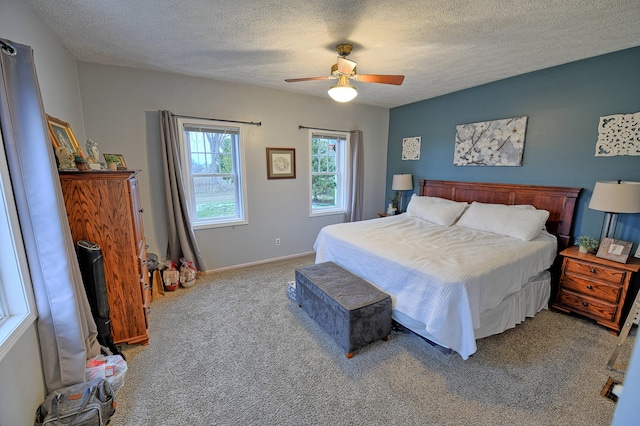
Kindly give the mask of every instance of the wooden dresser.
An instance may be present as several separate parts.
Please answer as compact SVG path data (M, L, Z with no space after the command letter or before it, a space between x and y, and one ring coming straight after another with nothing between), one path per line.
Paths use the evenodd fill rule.
M592 254L581 254L576 246L565 249L560 254L563 258L562 270L556 299L551 308L565 312L573 312L595 320L600 324L614 331L619 333L640 285L640 259L630 257L626 264L619 263L598 257Z
M148 317L150 298L150 289L147 262L146 243L143 230L142 213L138 191L137 172L130 170L111 171L60 172L60 180L73 241L86 240L99 245L102 249L111 323L111 333L115 343L149 344Z

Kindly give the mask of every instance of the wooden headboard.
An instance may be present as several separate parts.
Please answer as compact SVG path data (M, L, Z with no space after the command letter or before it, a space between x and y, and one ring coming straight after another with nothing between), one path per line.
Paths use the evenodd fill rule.
M575 188L516 184L486 183L428 180L419 180L419 195L437 197L466 202L478 201L478 202L510 205L519 204L528 204L540 209L549 211L550 215L546 225L547 231L555 235L558 240L558 250L561 251L572 244L572 225L575 203L582 188Z

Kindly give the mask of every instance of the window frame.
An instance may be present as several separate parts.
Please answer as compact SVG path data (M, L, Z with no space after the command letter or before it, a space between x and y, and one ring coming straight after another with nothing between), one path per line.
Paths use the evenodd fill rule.
M5 155L3 139L0 133L0 144L2 148L0 155L0 246L3 254L0 258L0 298L5 316L0 322L0 362L37 318L37 313L26 255L24 247Z
M243 140L244 128L242 124L223 122L214 120L195 118L185 118L179 117L177 123L179 128L180 158L183 179L185 186L185 196L191 219L191 226L194 230L224 227L229 227L248 224L248 209L246 181L245 154L245 144ZM238 139L233 159L236 166L236 195L238 203L236 216L217 219L197 219L196 209L190 145L185 136L185 127L196 127L218 129L237 129ZM220 172L213 175L225 175Z
M320 131L311 129L309 132L309 190L308 196L309 208L309 217L316 217L328 215L345 214L347 210L346 206L347 198L347 177L350 170L348 158L350 139L350 133L337 131ZM344 143L340 147L340 155L337 155L336 166L336 173L338 176L338 184L337 182L338 192L336 198L336 207L324 208L313 207L313 178L314 174L313 167L313 140L315 136L335 136L338 141L344 139Z

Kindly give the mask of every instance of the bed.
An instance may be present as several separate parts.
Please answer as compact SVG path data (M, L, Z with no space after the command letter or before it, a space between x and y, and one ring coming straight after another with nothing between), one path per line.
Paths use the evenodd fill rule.
M557 253L570 244L574 208L580 189L545 186L419 180L419 193L412 197L405 214L357 222L328 225L321 230L315 242L316 263L332 261L391 295L393 320L433 343L456 352L465 360L477 350L476 340L511 328L548 306L551 290L551 275L549 270L556 261Z

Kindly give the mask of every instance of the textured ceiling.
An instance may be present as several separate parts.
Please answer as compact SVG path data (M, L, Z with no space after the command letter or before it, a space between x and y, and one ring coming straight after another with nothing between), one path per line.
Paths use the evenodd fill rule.
M349 58L357 62L360 74L402 74L406 76L402 86L355 82L359 95L353 102L384 107L398 106L532 71L640 45L640 1L636 0L393 0L316 1L270 0L58 0L24 0L59 37L66 48L80 61L157 70L326 97L326 91L336 80L284 83L285 78L328 76L337 56L334 46L347 41L355 46Z

